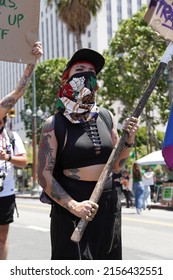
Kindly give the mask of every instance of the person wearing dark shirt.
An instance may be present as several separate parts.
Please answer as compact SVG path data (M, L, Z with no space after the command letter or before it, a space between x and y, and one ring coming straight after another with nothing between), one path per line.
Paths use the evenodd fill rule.
M58 111L56 114L48 119L43 127L39 145L38 166L38 181L40 185L52 200L51 219L51 240L52 252L51 259L82 259L89 260L122 259L121 230L121 218L117 192L113 184L112 173L107 180L102 194L97 204L91 201L90 197L98 180L113 149L117 145L119 140L112 114L108 111L111 117L113 126L110 132L99 114L99 108L96 103L97 79L97 75L102 69L104 65L104 59L102 55L95 51L90 49L81 49L75 53L67 64L62 77L62 87L58 95L57 107ZM112 171L119 173L123 166L125 161L129 155L139 125L137 119L132 117L125 120L124 129L129 133L125 144L114 166ZM80 219L84 219L89 222L80 242L76 243L71 240L71 236ZM65 130L65 135L63 145L63 150L60 157L58 155L58 146L62 133L58 133L59 124L60 120ZM59 177L59 170L58 165L61 165L62 173Z

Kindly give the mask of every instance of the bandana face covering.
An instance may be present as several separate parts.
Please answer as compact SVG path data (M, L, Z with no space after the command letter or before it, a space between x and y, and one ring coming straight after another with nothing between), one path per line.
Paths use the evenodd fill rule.
M96 75L92 72L84 72L82 73L78 73L74 74L62 88L61 92L57 101L57 107L59 111L63 113L65 117L66 117L73 123L79 123L88 121L93 118L96 118L98 115L98 110L96 106L95 99L95 91L98 89L97 84Z

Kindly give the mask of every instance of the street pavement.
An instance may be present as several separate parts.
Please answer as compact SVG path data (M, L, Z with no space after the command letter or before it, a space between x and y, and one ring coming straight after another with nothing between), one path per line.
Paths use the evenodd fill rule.
M173 241L172 237L173 219L172 211L164 211L161 209L154 209L142 211L142 215L138 215L134 206L127 208L123 205L122 210L122 229L123 251L123 260L173 260ZM50 241L50 205L41 203L37 197L36 199L18 198L16 200L19 213L19 219L15 213L14 217L15 221L10 225L9 238L9 249L8 260L49 260L51 255L50 250L51 250Z
M151 209L160 209L169 211L173 211L173 207L171 206L161 204L160 200L159 202L153 202L152 200L151 205ZM35 199L39 199L39 193L37 192L31 195L32 194L28 193L16 192L16 197L19 198ZM121 198L122 206L125 206L126 204L124 196L122 194Z

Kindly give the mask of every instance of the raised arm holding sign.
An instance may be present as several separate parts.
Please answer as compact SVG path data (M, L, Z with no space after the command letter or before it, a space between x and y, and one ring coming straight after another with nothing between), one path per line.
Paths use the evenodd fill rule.
M18 0L14 0L12 1L0 1L0 60L5 61L27 64L23 74L15 90L11 92L0 101L0 120L11 109L20 97L22 97L28 85L37 60L43 53L42 49L41 44L38 40L39 21L40 7L40 0L32 0L28 1Z
M26 89L28 85L32 74L34 69L35 65L31 64L28 64L25 69L23 74L18 83L18 84L15 89L6 96L0 101L0 119L2 119L6 114L15 104L18 100L19 98L23 96ZM37 58L35 59L39 59L43 53L41 44L40 42L36 42L33 47L32 52L32 54Z

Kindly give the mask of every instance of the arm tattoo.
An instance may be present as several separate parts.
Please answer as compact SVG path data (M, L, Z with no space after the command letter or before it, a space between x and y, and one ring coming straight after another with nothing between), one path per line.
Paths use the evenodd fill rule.
M19 97L23 95L30 81L31 75L34 69L35 65L28 64L26 68L22 77L21 77L19 82L15 90L4 97L1 103L1 107L7 110L10 110L15 104ZM16 96L17 94L18 96L18 97Z
M65 200L69 198L69 196L66 192L56 180L53 176L53 172L55 164L56 159L53 155L53 150L49 144L49 140L51 140L51 133L54 129L54 119L53 117L52 121L47 121L42 130L42 134L40 139L39 148L38 158L39 158L38 170L38 174L39 184L44 188L42 189L46 189L47 185L47 182L45 177L43 174L44 170L49 171L52 175L52 177L51 182L49 187L50 189L50 195L56 202L56 200L60 202L61 200ZM65 208L69 210L72 209L72 206L67 205L66 201L63 206Z
M1 102L1 107L2 107L9 110L10 109L13 107L16 102L16 100L14 98L7 96L5 98L4 96L2 103Z
M54 198L58 200L59 201L66 198L67 196L67 194L61 186L55 179L55 178L52 179L51 194L52 198Z
M77 169L69 169L69 175L68 176L73 179L80 180L80 176L77 175L78 171L80 170L76 168Z
M32 72L33 72L35 65L28 64L25 70L23 75L20 79L20 80L15 90L15 93L18 94L23 94L25 91L30 81Z
M50 124L50 122L45 124L44 129L43 127L42 132L39 145L38 159L40 159L38 163L38 176L39 184L43 187L41 188L45 189L47 184L46 181L45 176L44 178L43 173L44 169L48 171L52 171L53 174L53 171L55 162L55 158L52 155L52 150L49 143L49 139L51 139L51 137L50 132L53 131L54 127L54 123L53 120ZM46 164L47 160L48 162L47 167Z

